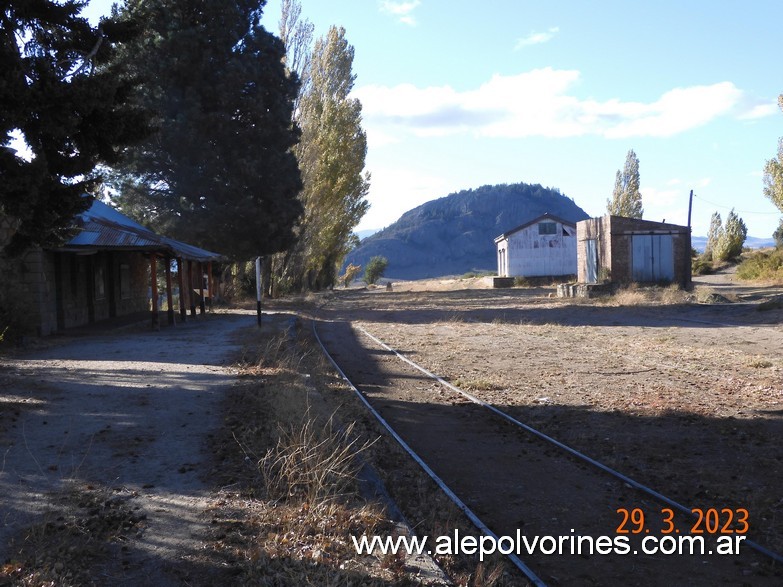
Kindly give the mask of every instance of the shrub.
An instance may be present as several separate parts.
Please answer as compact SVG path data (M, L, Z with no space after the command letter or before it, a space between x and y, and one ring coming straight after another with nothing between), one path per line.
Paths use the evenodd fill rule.
M704 254L692 259L692 275L705 275L713 273L714 267L712 262L711 255Z
M758 251L752 254L741 263L737 268L737 278L748 281L772 281L783 282L783 248L770 251Z
M383 275L388 265L388 260L382 256L375 256L371 258L366 267L364 279L367 284L370 285L375 284Z

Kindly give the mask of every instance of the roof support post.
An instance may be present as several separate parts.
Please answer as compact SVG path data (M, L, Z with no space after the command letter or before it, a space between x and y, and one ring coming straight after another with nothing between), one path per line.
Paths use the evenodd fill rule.
M88 319L88 323L91 324L95 322L95 266L92 254L85 257L84 263L87 265L86 274L87 278L85 283Z
M55 253L53 255L54 260L55 278L55 297L56 313L57 331L65 330L64 294L63 273L62 267L64 260L64 253ZM71 264L71 271L74 271L73 265L73 261L69 260Z
M208 307L210 312L212 312L212 304L215 292L214 287L214 280L212 270L212 261L210 260L207 264L207 271L208 279L207 283L208 293Z
M188 297L190 302L190 306L191 316L194 317L196 316L195 298L193 288L193 264L192 260L187 260L188 270Z
M204 315L206 310L205 306L204 295L204 281L203 264L200 260L198 263L199 293L200 299L200 305L199 309L201 315Z
M166 290L167 302L167 313L168 323L171 327L175 325L175 317L173 305L172 279L171 274L171 258L167 256L165 259Z
M158 309L158 299L157 276L157 259L154 253L150 255L150 270L151 292L151 302L152 306L151 310L152 328L159 331L160 327Z
M186 298L187 294L187 290L184 286L183 272L184 270L184 264L181 257L177 257L176 261L177 263L177 282L179 290L179 308L181 321L185 322L187 317Z

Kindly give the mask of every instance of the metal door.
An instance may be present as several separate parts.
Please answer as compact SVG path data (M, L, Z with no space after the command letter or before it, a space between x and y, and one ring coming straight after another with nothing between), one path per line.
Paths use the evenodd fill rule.
M586 242L586 282L593 284L597 283L597 241L594 239L588 239Z
M673 243L672 235L633 235L632 240L632 280L638 282L674 281L674 274Z

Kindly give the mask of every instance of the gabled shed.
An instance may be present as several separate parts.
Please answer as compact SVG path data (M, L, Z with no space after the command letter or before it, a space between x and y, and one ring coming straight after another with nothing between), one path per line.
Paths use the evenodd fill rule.
M578 282L583 284L610 283L631 283L675 282L685 289L691 285L691 232L689 227L679 225L608 215L598 218L588 219L577 223L578 256Z
M545 277L575 275L577 271L576 224L549 214L544 214L495 238L497 252L499 277Z
M205 293L212 289L202 276L206 273L211 280L211 262L222 259L220 255L152 232L109 206L95 200L89 209L75 218L76 234L61 247L54 249L33 248L17 258L4 261L5 289L25 314L31 330L41 336L107 319L149 311L154 328L158 326L158 262L162 264L166 284L164 292L168 300L168 320L171 325L175 322L173 298L172 263L177 262L175 271L179 293L179 314L184 322L189 307L192 315L196 314L197 303L201 313L205 312ZM13 230L13 223L6 220L0 228L0 243L6 242Z

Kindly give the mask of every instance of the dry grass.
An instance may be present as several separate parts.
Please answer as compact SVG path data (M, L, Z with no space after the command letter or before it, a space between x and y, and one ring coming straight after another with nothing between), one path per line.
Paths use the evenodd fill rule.
M683 290L676 284L671 284L667 286L643 286L633 283L617 291L614 295L604 298L596 298L601 303L614 306L668 305L673 305L686 304L693 301L693 296L688 292Z
M301 423L297 425L281 426L279 438L275 446L269 449L259 463L259 468L263 475L266 491L271 499L279 500L293 497L302 498L314 511L319 511L338 499L355 493L360 462L358 455L372 445L371 441L360 445L354 434L354 423L340 430L335 424L333 415L322 427L313 419L308 408Z
M249 334L243 356L244 385L235 390L227 408L227 426L217 448L222 470L230 474L221 481L231 488L213 514L215 549L224 553L228 564L239 568L236 585L358 585L376 586L417 584L406 567L393 557L358 557L350 536L394 534L395 526L388 519L381 504L361 498L357 476L365 453L371 449L376 437L358 433L354 422L342 426L343 410L333 411L320 395L327 366L297 324L281 317L276 325Z

